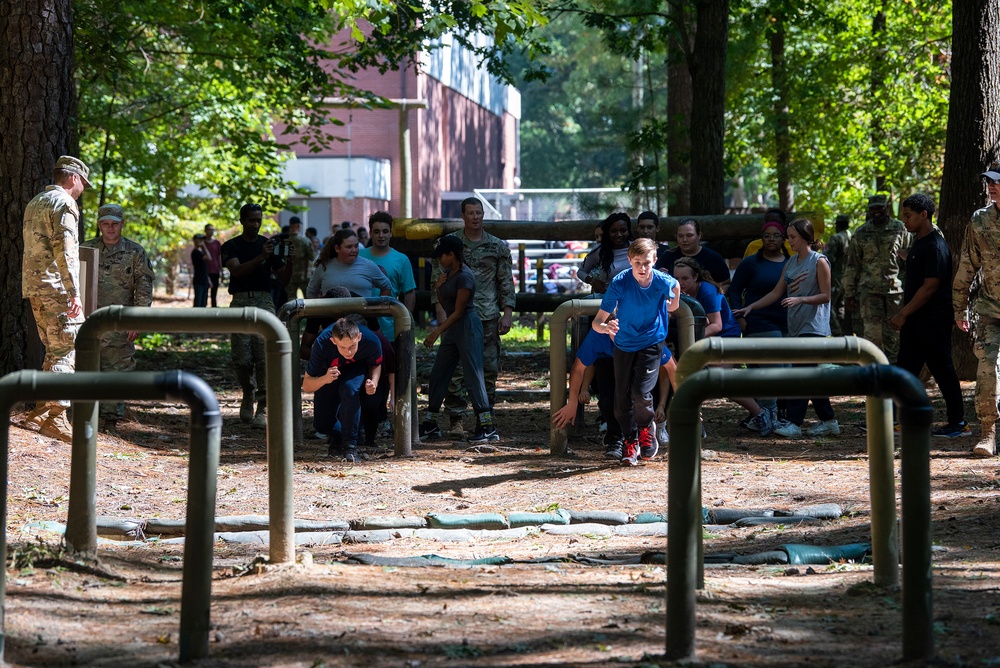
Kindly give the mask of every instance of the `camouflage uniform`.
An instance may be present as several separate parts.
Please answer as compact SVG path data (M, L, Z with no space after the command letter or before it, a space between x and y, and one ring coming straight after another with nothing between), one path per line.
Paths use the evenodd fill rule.
M286 287L288 300L298 299L298 290L301 290L304 299L309 280L310 268L316 257L313 245L308 238L300 235L290 235L287 241L288 247L295 248L292 261L291 277Z
M848 251L852 235L848 229L836 233L831 237L827 245L826 254L831 266L831 335L836 336L849 335L852 331L849 321L845 319L843 278L845 271Z
M974 351L978 360L975 400L976 410L984 434L991 430L998 419L998 355L1000 351L1000 243L1000 212L994 204L975 212L966 230L962 245L959 263L953 282L953 302L956 321L969 321L968 307L970 298L970 288L977 273L983 272L977 304L978 321L976 328Z
M114 305L146 307L151 306L154 274L144 248L140 244L123 237L112 247L105 246L102 237L98 236L80 245L99 250L97 307ZM133 371L136 367L134 358L135 348L124 331L117 331L103 335L101 343L101 371ZM100 406L100 414L103 419L118 420L124 416L124 402L113 404L102 402ZM101 207L101 216L106 207Z
M22 297L29 299L39 336L46 350L42 370L60 373L73 373L75 369L75 338L84 319L83 314L73 319L68 314L68 306L74 299L79 300L79 248L77 232L80 213L76 203L65 189L56 185L51 185L29 202L24 213L23 226ZM70 401L52 401L44 404L51 415L62 413L70 406Z
M912 243L912 237L901 221L889 218L883 226L871 220L862 225L852 236L847 255L847 265L843 277L844 300L855 299L857 312L860 316L861 328L855 327L855 332L879 346L892 363L897 356L899 343L898 332L892 328L889 322L902 309L903 285L900 275L901 261L897 253L909 248ZM868 206L885 205L885 197L872 197Z
M484 342L484 378L491 410L495 402L496 383L499 371L500 347L499 320L505 308L515 306L516 295L512 275L512 255L505 241L484 231L480 241L471 241L466 236L463 229L452 234L462 240L464 247L464 261L476 277L475 308L482 322ZM452 378L445 401L444 412L453 418L462 416L468 404L461 392L464 377L460 365ZM442 270L435 260L430 283L434 284ZM438 303L435 293L431 302Z

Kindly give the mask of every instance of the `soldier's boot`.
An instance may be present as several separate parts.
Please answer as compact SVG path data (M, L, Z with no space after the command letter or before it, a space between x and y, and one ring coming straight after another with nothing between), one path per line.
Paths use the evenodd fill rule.
M251 390L248 394L245 390L244 392L240 407L240 420L244 423L251 423L254 419L254 396Z
M72 429L63 411L56 412L50 411L47 418L40 427L40 435L57 439L68 443L72 443Z
M981 426L981 430L982 436L980 440L974 447L972 452L974 456L983 457L991 457L996 454L995 435L995 424L983 422Z
M115 418L108 418L104 420L103 427L99 430L103 433L110 436L118 438L120 437L117 427L118 420Z
M251 425L253 428L262 429L266 428L266 401L262 401L258 403L256 413L252 420Z
M44 403L38 402L32 411L29 412L25 418L26 424L32 424L40 428L45 421L46 415L49 411L49 406Z

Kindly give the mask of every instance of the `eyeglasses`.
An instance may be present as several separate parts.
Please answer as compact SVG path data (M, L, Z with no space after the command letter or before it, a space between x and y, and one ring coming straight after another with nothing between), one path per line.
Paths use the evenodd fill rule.
M769 240L780 240L784 238L782 234L762 234L762 239L766 241Z

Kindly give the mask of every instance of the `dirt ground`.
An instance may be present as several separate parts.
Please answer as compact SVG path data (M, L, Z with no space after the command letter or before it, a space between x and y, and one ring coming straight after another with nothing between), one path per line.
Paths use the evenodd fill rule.
M305 546L314 563L255 573L249 566L266 547L218 542L215 549L210 656L199 666L571 666L665 665L665 567L654 563L596 564L583 559L626 560L666 549L666 538L532 533L522 538L477 537L462 543L403 537L388 542ZM507 355L500 386L508 390L496 411L503 447L495 452L471 452L463 442L449 440L414 446L414 458L395 459L389 443L358 465L327 458L325 444L311 439L295 453L295 518L354 520L374 516L563 510L666 511L668 454L634 469L603 459L590 406L583 435L571 437L569 457L548 455L547 355ZM66 521L70 448L21 425L15 414L11 442L7 534L14 563L7 568L6 660L16 666L173 666L177 660L183 547L175 544L101 545L97 567L82 568L59 550L59 537L31 523ZM901 658L901 592L874 587L871 566L841 563L824 566L708 566L705 589L698 595L698 660L713 666L886 666ZM703 499L707 507L788 509L819 503L838 503L844 516L817 524L734 528L705 535L705 552L757 553L788 543L835 545L869 541L868 475L861 399L835 400L843 435L816 441L763 439L737 425L743 410L725 402L706 404L707 448L717 454L703 462ZM1000 666L1000 459L971 459L972 438L935 440L931 446L936 666ZM120 426L121 438L99 438L97 514L123 518L184 518L186 499L187 409L179 404L134 403L132 420ZM140 368L181 368L202 374L220 395L224 419L216 515L267 514L264 434L239 423L237 389L223 365L226 338L209 341L221 354L187 353L181 347L140 353ZM350 562L351 555L419 556L429 554L461 559L507 556L515 561L503 566L431 567L365 566ZM972 384L964 384L970 415Z

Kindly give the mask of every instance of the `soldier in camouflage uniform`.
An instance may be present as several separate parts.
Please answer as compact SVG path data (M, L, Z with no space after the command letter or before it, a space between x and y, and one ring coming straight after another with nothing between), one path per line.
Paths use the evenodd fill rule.
M97 307L113 305L151 307L154 274L146 253L141 245L122 236L124 218L122 206L115 204L106 204L99 208L98 219L99 235L80 245L99 250ZM101 371L131 371L135 369L135 352L134 341L139 333L135 331L113 332L103 335L101 343ZM100 402L100 416L104 421L101 431L117 436L117 421L124 417L124 402Z
M316 257L313 246L310 240L301 234L301 219L296 216L289 218L289 237L286 244L296 249L289 261L291 265L291 276L286 288L288 300L298 299L298 293L300 289L304 299L309 279L310 269Z
M78 227L80 214L76 201L89 185L89 168L79 159L69 156L61 156L56 163L53 174L55 185L48 186L27 205L23 220L22 296L29 300L40 339L46 351L42 370L58 373L73 373L75 369L75 338L84 319L80 296ZM65 417L70 401L51 401L37 404L27 421L40 425L40 434L72 443L72 430Z
M831 237L826 246L826 254L831 266L831 336L838 336L850 335L852 331L849 318L845 316L843 280L847 259L847 255L851 239L850 224L850 216L841 214L836 217L836 232Z
M876 195L869 198L868 209L871 218L853 234L847 255L847 264L843 279L845 309L860 314L861 336L875 343L893 363L898 353L898 332L888 323L902 309L903 289L900 270L906 252L912 243L912 237L901 221L891 218L886 195ZM855 327L856 335L860 331Z
M510 331L516 294L513 283L511 253L505 241L483 230L483 205L476 197L470 197L462 201L462 217L465 224L464 229L453 234L464 243L464 261L476 277L475 307L482 322L484 339L484 377L491 411L494 405L500 355L500 337ZM456 436L464 432L461 419L467 405L466 398L459 393L464 381L460 366L452 378L445 401L444 411L451 419L451 433ZM432 297L439 324L446 317L435 293ZM438 263L434 262L431 280L434 285L442 270Z
M992 204L975 212L966 230L961 249L959 264L953 282L953 302L956 324L963 331L970 332L970 316L968 310L971 286L976 275L982 272L977 303L978 322L976 327L974 351L978 361L975 397L976 410L981 424L981 439L973 448L973 455L987 457L996 455L995 433L998 416L998 356L1000 352L1000 249L997 245L1000 234L1000 163L995 161L983 175Z

